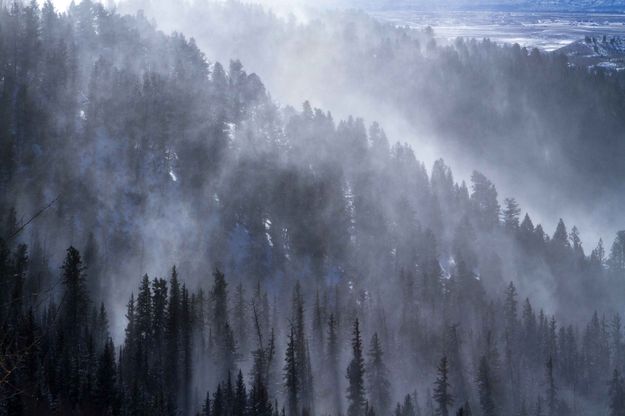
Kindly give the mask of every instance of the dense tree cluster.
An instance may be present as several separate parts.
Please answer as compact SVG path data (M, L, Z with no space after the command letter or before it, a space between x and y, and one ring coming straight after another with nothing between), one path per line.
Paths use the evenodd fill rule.
M484 326L474 333L461 323L450 324L447 318L434 318L438 323L419 322L417 329L422 339L414 344L390 323L378 322L369 309L380 305L354 305L352 292L339 297L340 286L324 288L323 299L335 298L333 303L323 302L320 313L326 316L327 340L313 330L315 310L304 313L304 296L299 282L293 287L291 311L281 308L282 298L266 311L257 311L258 301L267 295L261 291L244 297L244 303L251 306L253 314L238 311L222 272L215 270L211 289L190 292L173 267L169 279L143 277L127 305L125 336L117 348L111 338L106 307L94 305L87 287L88 275L80 253L73 247L68 248L58 281L57 296L44 296L33 286L35 277L25 244L9 248L3 239L3 258L0 271L10 295L2 306L2 341L0 347L2 414L185 414L251 416L295 415L316 414L315 408L321 408L323 413L360 415L391 414L391 399L399 400L393 414L400 416L470 413L472 406L485 416L504 414L536 414L563 415L606 408L615 416L625 412L625 386L621 375L625 348L619 314L608 319L595 313L585 327L564 326L541 310L536 315L528 298L518 312L516 289L511 282L502 300L483 307L478 321ZM257 328L257 349L245 351L243 339L235 336L229 324L240 319ZM407 384L398 366L411 366L419 362L421 377ZM359 319L366 319L365 327L384 331L385 341L374 331L366 353ZM332 397L344 390L346 408ZM342 316L342 334L337 334L335 315ZM323 346L313 354L307 348L317 342ZM612 370L614 375L608 383L604 376ZM285 329L289 332L277 339L275 334ZM210 388L214 393L201 394Z
M200 47L224 59L236 56L260 74L272 93L286 101L311 99L331 105L333 110L375 117L401 134L407 131L421 144L429 147L435 138L435 147L450 160L468 161L469 165L494 172L517 194L549 211L576 205L615 221L620 219L618 209L609 209L622 203L625 147L621 138L625 127L624 72L589 70L584 66L577 67L562 54L545 52L516 45L503 45L487 40L441 41L431 29L417 30L381 22L363 12L349 11L314 14L303 22L279 17L257 5L246 2L195 2L185 7L144 0L126 0L126 10L142 9L168 27L182 29L196 38ZM522 171L524 181L516 180ZM540 198L548 192L551 198Z
M442 159L428 173L409 145L390 144L381 126L352 118L336 122L330 114L305 104L301 110L276 107L259 79L233 60L227 72L219 63L209 63L191 40L158 32L143 16L122 16L86 0L62 15L49 4L14 5L0 10L0 132L2 136L0 200L0 415L39 414L170 414L226 416L345 414L352 416L462 414L504 415L623 414L625 353L619 305L625 285L625 232L619 232L609 251L600 243L587 255L578 232L561 221L551 237L509 198L501 203L493 182L477 171L468 183L456 181ZM118 299L128 299L124 314ZM174 263L166 278L157 277Z

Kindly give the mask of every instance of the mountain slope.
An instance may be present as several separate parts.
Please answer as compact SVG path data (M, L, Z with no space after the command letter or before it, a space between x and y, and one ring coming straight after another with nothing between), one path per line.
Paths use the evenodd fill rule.
M581 67L602 68L602 69L619 71L625 69L625 39L618 37L613 37L609 38L605 36L601 39L587 37L586 39L578 41L557 50L555 53L560 53L566 55L571 63Z
M305 102L299 110L273 102L258 75L247 73L237 60L225 67L206 58L194 41L157 31L143 15L121 15L86 0L60 16L48 4L40 11L35 4L0 9L0 134L2 138L0 197L0 415L40 414L270 416L283 409L291 415L337 415L390 414L396 402L402 415L455 411L466 406L516 415L548 398L552 415L591 414L611 403L622 404L622 381L617 372L610 389L604 384L606 374L625 365L620 323L625 285L625 232L619 232L607 255L602 243L589 253L582 246L579 230L560 221L551 236L511 199L501 199L493 182L476 170L469 184L455 179L450 168L438 159L430 170L416 158L420 149L390 141L380 125L349 116L340 121ZM541 56L520 56L511 61L529 64L535 78ZM503 52L487 44L473 47L487 59ZM460 69L452 54L446 65Z

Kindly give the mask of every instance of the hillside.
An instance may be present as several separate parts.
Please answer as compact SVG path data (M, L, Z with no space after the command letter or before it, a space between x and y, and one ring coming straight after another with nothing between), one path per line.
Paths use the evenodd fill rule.
M477 169L463 182L441 158L428 167L419 160L421 150L386 134L383 125L354 116L338 117L307 102L294 106L276 103L259 76L234 59L224 66L184 35L161 33L143 14L123 15L87 0L59 15L48 1L40 10L36 2L0 10L0 272L0 415L337 416L427 416L455 414L541 414L546 408L551 416L625 411L625 348L621 321L625 283L625 231L591 249L583 246L580 230L553 210L555 228L544 228L513 198L501 198L494 182ZM496 71L518 71L534 93L539 87L560 99L565 86L578 86L583 93L591 80L607 90L616 81L573 72L554 58L482 42L431 50L412 59L443 64L425 96L444 83L459 83L472 74L475 91L494 94L483 83L504 81ZM416 44L411 32L393 31L393 42L380 41L378 55ZM326 59L337 68L353 57L371 56L370 50ZM468 129L475 120L490 125L478 110L470 120L452 120ZM620 90L610 90L599 111L619 101ZM358 25L343 33L356 49ZM455 115L454 100L434 105ZM333 87L338 70L319 74ZM489 65L472 67L478 53ZM517 180L527 180L527 174L519 170Z
M599 39L590 37L573 43L555 51L555 53L560 53L566 55L570 62L575 65L584 68L598 68L610 71L620 71L625 69L625 39L618 37L604 37Z
M224 61L236 56L261 77L276 101L291 104L307 100L344 118L354 113L384 125L389 134L418 148L421 160L430 165L441 156L452 165L459 176L467 181L475 168L496 179L501 193L514 196L551 228L557 226L550 213L556 210L580 226L586 245L593 245L601 238L608 239L623 219L618 208L624 203L625 185L618 179L625 174L625 146L620 138L625 127L624 72L605 77L569 67L569 62L561 56L511 45L500 45L488 40L464 40L437 43L433 32L394 27L357 12L335 12L323 14L304 23L281 18L259 7L233 2L222 4L197 4L192 7L153 7L138 0L137 5L167 30L186 30L206 53ZM526 175L526 180L518 182L519 171ZM301 50L311 50L315 53L302 55Z

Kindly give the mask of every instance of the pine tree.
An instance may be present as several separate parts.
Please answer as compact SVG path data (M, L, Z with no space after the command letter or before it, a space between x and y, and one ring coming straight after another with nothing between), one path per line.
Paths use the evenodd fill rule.
M352 359L347 369L348 388L347 392L347 396L349 403L347 412L348 416L364 416L365 398L365 388L364 383L365 369L362 346L362 342L358 319L356 319L353 326L352 347Z
M154 355L157 368L162 369L164 362L164 353L165 335L169 332L168 327L169 323L168 319L168 291L167 280L156 278L152 282L152 325L151 330L153 335L154 345ZM162 376L158 382L163 384Z
M239 283L236 288L235 293L234 318L234 330L240 351L244 352L248 351L248 330L247 326L248 320L248 313L245 294L245 290L242 283Z
M586 258L585 256L580 235L579 230L576 226L573 226L569 235L570 243L574 253L577 257L579 262Z
M415 404L413 404L413 401L411 395L407 394L404 399L403 405L401 406L400 415L401 416L416 416Z
M134 370L134 366L132 364L135 357L136 343L137 332L136 327L136 322L135 301L134 294L132 292L126 308L127 310L125 315L127 322L125 330L124 355L128 361L123 367Z
M323 352L324 340L324 329L323 329L325 320L324 313L320 300L319 291L317 290L315 298L315 303L313 315L312 326L312 330L315 348L317 357L321 356Z
M152 297L149 278L146 273L142 279L136 301L136 323L138 339L142 344L146 352L149 348L152 334L152 322L153 318L152 313Z
M115 354L115 350L112 339L109 338L105 345L99 359L96 377L95 396L95 402L101 409L105 409L105 413L111 412L116 415L117 407L117 388Z
M328 375L330 389L333 399L333 407L336 414L340 414L342 411L342 395L340 392L340 376L338 371L339 363L339 347L337 329L337 323L334 315L332 312L328 318L327 327L326 368L326 372Z
M78 339L78 335L82 329L88 315L89 299L85 283L85 269L83 266L80 254L74 247L70 247L67 251L66 257L62 267L63 273L63 282L65 289L65 293L63 298L62 317L62 321L65 326L65 332L67 336L74 339Z
M237 378L235 390L234 403L232 407L233 409L232 416L247 416L247 404L248 400L246 388L243 377L242 371L240 369L237 376Z
M519 216L521 211L518 204L514 198L506 198L504 201L505 207L503 211L503 216L504 226L507 232L516 232L519 228Z
M547 406L548 416L553 416L557 415L557 389L555 384L554 375L554 370L553 359L551 356L546 363L546 385L547 389L546 393L547 399Z
M366 369L367 379L367 384L371 405L375 412L380 415L387 414L390 404L390 383L388 379L388 371L383 360L383 352L377 332L373 334L371 341L369 352L369 358Z
M225 410L226 406L222 389L222 385L218 385L216 392L214 394L212 402L212 407L211 412L212 416L227 416Z
M286 390L289 416L297 416L300 414L299 407L299 388L300 381L298 378L296 359L295 332L293 326L291 325L286 352L284 372L284 385Z
M610 275L616 278L623 278L625 275L625 230L618 232L614 242L611 247L609 257L607 262Z
M437 411L440 416L449 416L449 408L453 403L453 398L449 392L450 384L449 386L448 375L449 371L447 358L445 355L441 360L438 367L438 374L433 393L433 397L437 405Z
M484 355L480 360L477 380L480 403L482 410L484 416L496 416L496 411L493 396L493 389L491 373L486 357Z
M620 375L619 371L615 368L612 379L609 385L609 400L610 416L621 416L625 415L625 390L623 378Z
M180 342L181 290L175 265L172 269L169 286L170 290L166 321L165 336L166 343L165 354L165 376L166 386L174 387L179 385L180 380L179 376L180 364ZM177 401L177 390L171 391L169 399L170 406L174 406Z
M493 184L482 174L480 172L474 171L471 178L473 186L473 192L471 195L471 200L478 220L481 227L487 231L493 229L499 222L499 218L500 208L497 199L497 192Z
M556 228L556 230L551 240L553 246L558 249L557 254L564 254L566 249L570 249L569 237L567 232L566 227L562 219L560 219Z
M232 373L236 367L236 363L239 357L237 351L237 347L233 332L228 322L227 321L224 328L222 331L222 338L218 350L218 362L220 365L222 376Z
M606 263L606 256L602 238L600 239L597 245L592 251L589 259L591 266L596 273L603 273Z
M216 269L213 275L214 281L210 294L213 307L211 316L216 339L220 339L223 335L226 325L229 321L228 316L228 294L227 283L224 274L218 269Z
M180 389L182 390L183 413L188 414L191 405L190 400L190 392L192 380L192 352L193 348L192 341L193 319L193 315L191 302L189 298L189 293L184 284L181 291L182 295L180 311L181 323L181 364L182 368Z
M267 390L262 381L260 377L256 377L250 395L250 416L273 416L273 408Z
M511 281L507 288L505 293L504 310L504 316L506 323L506 332L512 337L517 326L518 311L517 313L518 306L516 286Z
M310 354L305 329L304 299L299 282L297 282L293 292L292 305L292 314L295 331L295 359L298 376L299 384L300 399L302 408L311 411L314 405L313 400L314 395L312 375L310 360Z

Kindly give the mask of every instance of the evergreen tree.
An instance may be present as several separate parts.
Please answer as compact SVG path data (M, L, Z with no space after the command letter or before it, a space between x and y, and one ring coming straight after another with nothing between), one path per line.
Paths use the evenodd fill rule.
M370 356L366 366L367 382L367 388L369 395L371 406L378 415L387 414L390 404L390 383L388 379L388 371L383 360L383 352L377 332L372 337L368 355Z
M77 339L82 329L88 315L89 299L85 283L85 269L83 266L80 254L74 247L70 247L67 251L66 257L62 267L63 273L63 282L65 289L63 297L62 315L61 320L63 323L66 336Z
M225 410L226 410L226 406L222 389L222 385L218 385L216 392L214 394L212 402L212 407L211 412L212 416L227 416Z
M449 416L449 408L453 403L453 398L450 393L448 361L445 355L441 360L438 367L438 374L433 393L433 397L437 405L437 411L440 416Z
M491 372L486 358L484 355L480 360L477 381L481 408L484 416L494 416L497 414L493 397L493 387L491 377Z
M317 357L321 357L323 353L324 343L324 324L325 320L324 313L320 300L319 291L317 290L315 298L315 304L314 308L312 324L312 328L314 343L315 348Z
M411 395L407 394L404 399L403 405L401 406L400 411L400 416L416 416L417 413L414 405L413 402Z
M551 240L553 245L562 249L566 249L570 248L569 237L567 232L566 227L562 219L560 219L557 226L556 230ZM563 254L563 251L558 251L557 254Z
M239 283L236 288L235 293L234 318L234 331L237 341L239 347L242 352L248 351L248 330L247 326L248 320L248 311L245 294L245 290L242 283Z
M269 398L267 390L262 381L260 377L256 377L252 390L250 394L250 416L273 416L273 408L271 402Z
M218 269L216 269L213 275L214 281L210 294L213 307L212 312L212 320L214 327L215 335L217 339L221 339L225 331L226 325L229 321L228 316L228 298L227 283L224 274Z
M609 386L609 402L610 416L621 416L625 415L625 389L623 380L618 370L615 369L611 380Z
M473 186L473 193L471 194L471 198L477 219L481 227L486 230L492 230L499 222L499 218L500 208L497 199L497 192L493 184L482 174L480 172L474 171L471 178Z
M514 198L506 198L504 202L505 206L503 213L503 220L506 231L511 232L516 232L519 228L519 216L521 211L518 204Z
M105 410L105 414L109 412L113 414L117 414L117 387L116 372L115 351L112 339L109 338L105 345L99 359L96 377L95 396L95 402L100 408Z
M295 360L297 372L297 377L299 381L299 391L301 404L302 408L311 411L314 405L313 401L314 393L309 351L305 328L304 299L299 282L297 282L293 291L292 306L292 316L294 324L295 333Z
M284 372L284 382L287 398L289 416L297 416L300 414L299 407L299 388L300 381L298 378L297 366L296 361L295 331L292 325L291 325L286 352Z
M181 313L181 290L175 265L172 269L169 287L170 289L166 320L165 337L166 342L165 355L165 374L166 386L179 386L180 378L180 335ZM177 391L173 391L168 400L170 407L175 407L177 400Z
M618 278L623 278L625 275L625 230L618 232L615 240L612 245L610 250L610 254L608 260L608 267L611 275Z
M349 404L347 412L348 416L364 416L365 401L365 388L364 384L365 368L359 322L357 318L353 324L352 345L352 359L347 369L347 375L348 383L347 396Z
M506 331L509 335L513 336L517 325L518 311L517 313L518 308L517 293L516 288L511 281L507 288L505 293L504 310L504 316L506 323Z
M241 370L239 370L236 383L235 392L234 403L232 407L233 409L233 416L247 416L247 406L248 400L246 388Z
M558 403L557 394L557 389L555 384L553 359L551 356L546 363L546 386L547 406L548 416L555 416L557 413L557 407Z
M338 414L342 412L342 396L340 392L340 376L338 371L339 361L339 347L337 329L337 323L334 314L331 313L328 320L327 327L326 367L326 371L328 375L330 389L333 399L333 405L334 411Z

